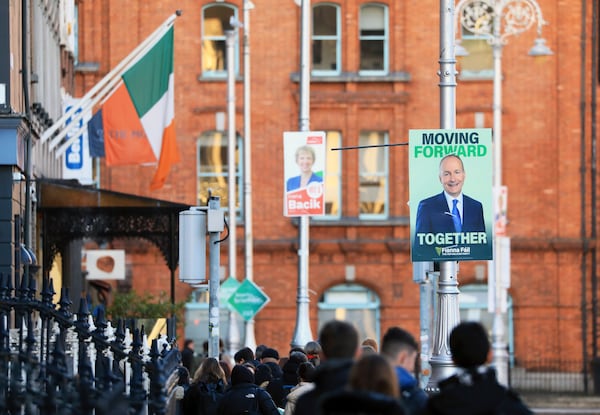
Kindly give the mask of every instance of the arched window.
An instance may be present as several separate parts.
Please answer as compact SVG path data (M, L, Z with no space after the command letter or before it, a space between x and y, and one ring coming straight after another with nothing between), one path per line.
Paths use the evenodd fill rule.
M486 327L491 338L494 314L488 311L488 289L487 285L481 284L471 284L460 287L459 301L460 317L461 321L478 321ZM509 360L511 368L514 362L513 311L512 306L512 298L507 293L507 310L504 317L504 340L508 346Z
M331 320L342 320L352 323L357 329L359 333L359 341L369 338L380 339L380 300L377 294L373 291L361 285L355 284L340 284L327 289L324 293L318 305L318 321L319 331L324 324Z
M230 19L233 17L237 19L237 9L233 6L225 4L211 4L206 6L202 9L201 36L201 54L202 76L211 77L220 77L225 78L227 74L226 49L226 31L234 29L230 24ZM234 63L234 70L237 75L238 71L238 41L235 42Z

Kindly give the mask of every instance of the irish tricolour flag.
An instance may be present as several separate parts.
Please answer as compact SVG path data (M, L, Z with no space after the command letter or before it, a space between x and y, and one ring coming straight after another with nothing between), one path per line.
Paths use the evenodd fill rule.
M105 157L106 166L133 165L158 163L158 167L150 186L154 190L162 187L168 175L171 164L179 161L175 132L174 117L173 33L173 25L157 41L152 43L121 75L119 81L103 102L88 124L88 132L90 143L90 153L92 157Z
M151 148L158 162L158 168L152 181L151 188L156 189L162 187L168 175L171 164L179 161L176 139L174 119L174 85L173 62L173 44L174 30L172 25L162 38L128 70L122 76L123 80L136 111Z

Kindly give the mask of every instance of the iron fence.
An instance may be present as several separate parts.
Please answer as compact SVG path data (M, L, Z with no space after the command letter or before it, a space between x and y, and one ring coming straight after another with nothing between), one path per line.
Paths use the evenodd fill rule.
M14 286L11 278L0 274L0 414L74 415L137 414L164 415L176 413L176 396L180 355L175 343L174 319L168 319L167 334L153 340L149 348L145 340L144 327L137 328L135 320L125 321L119 320L114 328L100 309L95 319L91 316L86 299L81 297L77 313L72 312L68 289L62 288L58 305L51 302L55 293L51 279L44 279L42 289L38 294L35 279L15 277Z
M516 361L515 366L511 368L509 376L511 387L520 392L555 392L585 394L593 393L593 380L592 371L589 365L584 371L585 367L581 361L570 361L551 359L540 360Z

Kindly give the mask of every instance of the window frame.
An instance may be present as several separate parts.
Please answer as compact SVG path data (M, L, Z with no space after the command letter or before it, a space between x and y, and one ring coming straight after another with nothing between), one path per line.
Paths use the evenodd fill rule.
M219 174L213 172L209 173L203 173L201 167L201 155L202 139L214 137L214 134L221 134L222 147L227 149L228 143L228 134L226 130L204 130L198 137L196 141L196 200L199 206L203 203L200 197L200 182L203 177L218 177L222 176L225 179L226 185L225 195L228 196L229 192L228 186L229 186L228 176L229 172L225 173ZM237 156L236 171L236 180L237 186L236 193L238 200L236 211L236 217L237 221L242 221L244 217L244 210L245 210L243 193L244 167L244 150L242 137L236 133L236 147L238 152ZM224 198L219 194L221 197L221 207L225 212L229 212L229 208L228 203L223 203Z
M335 40L336 44L336 70L314 69L314 63L311 61L312 75L319 76L333 76L341 74L342 70L341 66L342 60L341 16L341 7L336 4L328 2L323 2L321 3L317 3L313 5L313 10L312 34L311 32L312 40L312 58L314 61L315 51L315 41L319 40L320 41ZM315 31L314 10L319 7L331 7L335 9L336 29L336 35L315 35Z
M337 214L326 214L312 217L312 219L319 221L336 221L341 219L343 210L342 192L343 182L343 159L342 155L343 151L332 151L331 148L341 147L342 145L343 138L341 130L324 130L326 135L326 153L324 185L325 183L325 195L329 194L334 191L336 192L336 199L338 203ZM329 157L339 157L339 162L335 170L331 167L333 160L330 160ZM337 134L337 143L331 143L330 134ZM329 183L331 180L335 182L331 186L336 188L331 190ZM328 201L327 197L325 196L324 203ZM337 181L337 187L335 184Z
M358 71L359 75L366 75L371 76L376 75L380 76L389 74L389 7L385 4L371 2L360 5L358 20L358 39L359 43L358 48L359 52ZM376 69L372 70L368 69L361 69L362 60L361 49L361 45L364 40L368 41L377 40L383 40L383 69ZM383 35L362 35L361 23L363 11L368 7L377 7L383 9Z
M228 63L226 59L226 36L225 31L230 30L229 26L223 27L223 36L205 36L204 32L205 28L205 14L208 9L221 7L233 10L233 16L237 21L238 17L238 7L233 5L220 2L205 4L201 10L200 45L201 51L200 50L201 60L200 64L201 72L201 76L205 78L222 79L226 79L227 75L227 67ZM204 41L222 41L225 45L224 67L223 70L205 70L202 60L203 53ZM236 76L239 75L239 36L236 35L236 40L234 43L234 72ZM236 30L238 29L230 28Z
M357 174L358 178L358 216L359 220L387 220L389 216L390 201L389 192L390 179L389 174L389 148L385 145L389 143L389 131L379 130L361 130L359 134L359 145L362 145L361 141L361 137L374 133L382 134L383 138L382 147L376 148L378 150L383 151L382 160L383 158L383 170L374 173L376 177L383 177L385 181L383 188L383 198L384 208L382 213L360 213L360 207L363 202L361 196L362 185L361 182L361 178L365 175L361 169L361 152L376 150L372 148L358 150L359 161ZM369 173L369 175L373 175L373 173Z
M476 34L463 27L462 26L461 37L461 45L469 52L469 56L463 56L459 57L460 69L460 78L487 79L492 79L494 75L493 54L493 49L491 45L489 36ZM490 61L490 66L487 68L479 70L465 69L464 64L465 59L469 59L470 55L472 57L473 48L470 42L474 41L481 42L481 44L485 43L487 47L486 53L487 57Z
M344 321L348 321L356 324L361 338L371 337L379 340L381 333L381 299L376 291L360 283L347 281L330 287L323 292L317 304L318 316L318 329L320 330L324 324L331 320L331 312L336 317L342 317ZM373 325L371 333L362 330L368 325L357 323L355 317L357 312L361 312L360 317L371 316ZM342 294L339 299L334 297L337 294ZM357 294L356 298L352 298L353 293ZM344 301L344 293L347 300L348 301ZM369 323L366 320L361 323ZM364 301L360 301L362 296ZM349 316L347 312L351 312ZM335 301L328 301L331 299Z

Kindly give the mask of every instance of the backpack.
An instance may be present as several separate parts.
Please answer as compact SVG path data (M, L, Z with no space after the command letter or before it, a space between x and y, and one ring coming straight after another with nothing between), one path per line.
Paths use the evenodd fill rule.
M191 385L185 393L183 401L183 415L216 415L219 403L224 394L224 387L222 383L204 383L200 382Z

